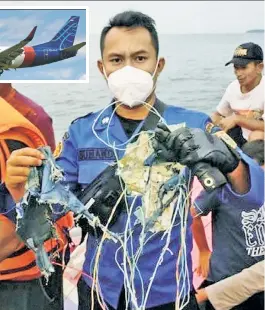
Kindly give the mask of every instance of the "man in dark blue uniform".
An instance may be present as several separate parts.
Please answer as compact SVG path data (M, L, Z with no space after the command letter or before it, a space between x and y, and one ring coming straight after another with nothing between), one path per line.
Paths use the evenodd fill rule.
M184 123L188 128L200 128L203 133L207 126L211 126L210 119L206 114L174 106L165 105L155 96L155 89L158 77L162 71L165 63L165 59L159 56L159 44L154 22L150 17L142 13L129 11L116 15L102 31L100 44L102 57L98 62L98 67L114 96L114 100L103 110L95 113L91 113L74 121L71 125L61 144L58 154L57 162L64 170L66 180L70 185L73 192L90 184L105 170L108 165L124 155L124 149L130 138L134 136L146 126L147 120L150 116L148 107L152 106L160 111L165 122L169 125ZM143 307L143 303L149 282L162 250L165 246L166 240L162 238L163 232L156 233L146 243L137 264L138 272L135 272L133 280L137 300L128 299L130 309L136 309L135 302L146 309L175 309L175 304L177 287L176 280L176 264L180 248L181 231L179 225L175 225L172 229L168 248L154 278L146 303ZM109 309L126 309L126 303L124 281L124 275L120 267L123 262L123 250L119 250L120 245L108 240L103 243L99 260L98 271L98 282L101 294ZM7 186L15 199L19 200L24 192L24 184L29 171L28 167L41 164L41 155L35 150L26 149L14 153L8 163ZM187 266L182 265L179 270L187 270L186 275L179 280L178 287L182 287L181 298L182 302L188 300L182 309L198 309L192 286L192 270L191 261L192 237L190 228L191 222L191 216L187 216L185 241L186 247L185 261ZM96 297L92 303L91 298L92 279L84 276L85 286L80 285L82 291L79 297L79 310L90 309L93 302L96 309L101 309ZM83 271L92 277L98 243L97 237L89 234L86 255ZM115 232L124 232L128 216L127 211L122 209L116 221L110 229ZM130 250L134 249L130 255L134 256L139 246L139 239L141 228L135 227L133 234L130 239ZM221 165L225 166L225 158L234 158L227 149ZM233 163L228 166L234 170L237 165ZM132 224L135 219L132 214ZM110 187L113 180L109 180ZM114 153L113 145L116 149Z

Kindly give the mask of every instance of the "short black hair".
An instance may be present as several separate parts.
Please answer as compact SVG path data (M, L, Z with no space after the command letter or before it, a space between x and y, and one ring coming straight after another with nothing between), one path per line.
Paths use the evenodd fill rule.
M264 165L264 140L258 139L260 140L256 140L250 141L246 143L242 146L242 151L250 157L257 161L259 164L260 165Z
M134 11L125 11L123 12L118 14L111 18L108 25L104 27L101 33L100 40L100 45L101 55L103 55L104 45L105 38L108 32L114 27L126 27L131 28L142 27L146 28L149 32L151 36L152 41L156 51L156 57L158 57L159 51L159 44L158 35L155 27L156 23L155 23L154 19L153 19L147 15L140 12Z

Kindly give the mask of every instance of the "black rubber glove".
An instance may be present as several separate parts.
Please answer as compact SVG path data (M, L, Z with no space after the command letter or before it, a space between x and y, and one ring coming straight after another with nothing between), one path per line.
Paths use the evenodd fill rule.
M224 174L231 172L238 166L240 159L239 154L234 150L226 145L221 139L200 129L192 129L184 127L171 132L168 129L163 123L159 123L155 131L155 137L153 145L156 152L167 161L175 161L192 169L197 163L206 163L219 169Z

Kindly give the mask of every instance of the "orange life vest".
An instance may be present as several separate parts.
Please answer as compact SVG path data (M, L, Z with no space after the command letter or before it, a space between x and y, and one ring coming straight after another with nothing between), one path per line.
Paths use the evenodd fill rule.
M0 97L0 163L1 181L4 183L6 171L6 162L10 154L10 152L6 143L5 139L15 140L23 143L32 148L36 148L47 144L44 137L37 127L28 120L8 103L7 101ZM0 280L15 280L17 281L28 280L40 277L40 271L36 264L34 252L26 247L22 242L18 249L7 258L0 262ZM55 225L58 237L58 239L51 239L46 241L44 245L46 252L50 253L56 250L57 251L61 252L67 243L67 239L63 231L65 229L73 227L73 213L69 212L56 221ZM0 214L0 225L8 225L15 230L15 224L4 215Z

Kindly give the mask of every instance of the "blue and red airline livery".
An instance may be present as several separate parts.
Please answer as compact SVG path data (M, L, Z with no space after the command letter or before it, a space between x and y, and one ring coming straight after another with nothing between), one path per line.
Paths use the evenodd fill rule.
M6 70L44 65L59 61L73 57L77 55L78 50L84 46L87 42L83 42L73 45L79 21L80 16L72 16L60 30L49 42L33 46L26 46L34 37L37 27L36 25L26 38L17 44L11 47L0 47L0 75Z

